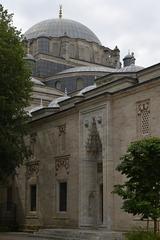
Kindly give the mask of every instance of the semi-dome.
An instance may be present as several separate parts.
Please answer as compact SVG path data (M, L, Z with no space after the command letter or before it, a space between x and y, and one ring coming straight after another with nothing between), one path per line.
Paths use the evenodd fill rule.
M91 85L86 87L79 91L79 93L75 96L83 96L83 94L96 88L97 87L95 83L94 85Z
M70 98L70 96L68 96L65 92L64 96L60 97L57 98L51 101L48 106L49 108L53 107L51 108L55 108L59 107L59 106L58 102L59 103L66 100Z
M69 68L63 71L58 73L57 75L72 73L83 72L104 72L108 73L115 72L116 70L116 69L108 67L100 66L96 66L92 65L94 66L81 66Z
M39 80L35 78L31 77L31 79L30 79L32 83L37 84L35 85L40 85L44 86L46 85Z
M46 37L58 37L67 36L71 38L77 38L86 40L86 41L98 43L100 46L101 44L101 42L100 41L94 33L88 28L84 25L76 21L65 19L60 18L58 19L51 19L45 20L36 24L26 31L25 35L26 39L30 39L37 38L43 34Z
M144 69L144 67L133 64L132 64L128 66L126 66L124 67L116 70L116 72L137 72L143 69Z

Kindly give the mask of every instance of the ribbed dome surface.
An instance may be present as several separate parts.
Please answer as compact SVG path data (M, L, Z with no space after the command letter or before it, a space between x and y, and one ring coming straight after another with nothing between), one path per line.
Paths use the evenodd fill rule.
M47 37L56 37L67 36L73 38L78 38L86 40L86 41L98 43L100 46L101 44L101 43L95 34L88 28L82 24L78 22L72 20L66 19L50 19L43 21L33 26L28 30L26 31L25 36L28 39L37 38L37 37L42 35L42 34Z
M78 67L74 67L70 68L58 73L59 75L62 74L70 73L83 72L105 72L109 73L117 71L116 70L116 69L108 67L100 66L80 66Z
M143 69L144 69L144 67L135 65L136 64L132 64L130 65L119 69L115 72L137 72Z

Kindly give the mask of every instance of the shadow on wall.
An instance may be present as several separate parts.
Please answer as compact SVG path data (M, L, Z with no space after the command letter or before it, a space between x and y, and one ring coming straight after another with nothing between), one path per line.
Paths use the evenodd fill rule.
M11 177L5 185L1 185L0 188L0 230L3 231L14 230L18 230L19 226L20 228L19 223L21 223L20 225L23 226L24 224L24 208L22 207L22 203L20 200L20 198L17 183L16 185L16 181L14 177Z

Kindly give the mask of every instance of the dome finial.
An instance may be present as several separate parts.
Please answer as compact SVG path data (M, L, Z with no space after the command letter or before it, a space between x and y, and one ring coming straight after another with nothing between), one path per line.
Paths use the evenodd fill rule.
M61 20L62 16L62 5L60 3L59 8L60 6L59 11L59 17Z
M131 54L130 51L131 50L128 50L128 54L123 58L124 66L125 67L132 65L131 64L135 65L135 60L136 60L134 56L134 55L133 51Z

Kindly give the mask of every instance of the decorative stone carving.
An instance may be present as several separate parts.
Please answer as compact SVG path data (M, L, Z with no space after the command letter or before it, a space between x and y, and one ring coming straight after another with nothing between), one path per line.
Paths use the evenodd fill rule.
M66 124L64 124L59 126L58 125L59 132L59 136L60 136L66 133Z
M98 132L95 118L93 116L92 120L92 124L90 129L89 130L89 134L88 139L86 145L86 149L87 153L97 154L98 153L102 151L102 144L100 139L99 132Z
M27 178L29 178L33 176L38 176L39 174L39 161L30 161L26 163L26 174Z
M150 100L146 100L137 104L137 111L138 109L137 114L140 115L145 111L149 113L150 113Z
M89 126L89 121L87 120L86 119L84 124L87 129Z
M97 120L98 124L102 124L102 117L100 115Z
M56 170L55 175L57 176L59 170L63 168L65 168L65 169L68 175L69 173L69 155L65 155L67 156L61 156L55 157L55 172Z
M137 103L137 118L138 130L137 128L138 132L138 135L143 136L149 135L150 133L150 101L148 98L147 100Z

